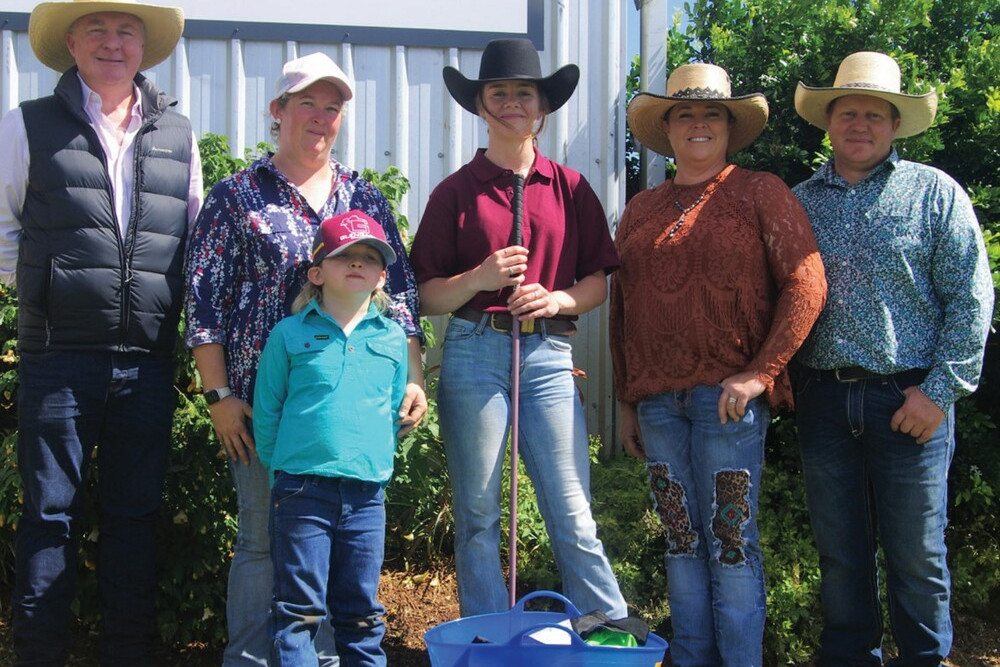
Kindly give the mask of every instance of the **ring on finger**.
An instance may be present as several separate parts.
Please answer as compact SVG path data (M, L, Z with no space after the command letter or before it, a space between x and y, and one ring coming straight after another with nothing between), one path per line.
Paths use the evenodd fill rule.
M732 405L736 404L737 403L737 399L735 397L731 396L728 399L728 403Z

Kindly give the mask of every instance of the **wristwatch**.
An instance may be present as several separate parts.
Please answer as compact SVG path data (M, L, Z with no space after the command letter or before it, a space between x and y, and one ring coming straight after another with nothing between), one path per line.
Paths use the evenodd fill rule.
M220 388L205 391L203 395L207 404L210 406L233 394L231 390L228 386Z

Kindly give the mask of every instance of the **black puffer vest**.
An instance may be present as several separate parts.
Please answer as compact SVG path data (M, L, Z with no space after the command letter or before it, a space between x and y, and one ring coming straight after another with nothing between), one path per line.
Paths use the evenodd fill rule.
M75 66L60 78L54 95L21 104L30 152L28 187L23 212L17 276L19 301L18 344L21 351L38 352L54 350L133 351L169 354L176 344L182 300L184 246L186 241L192 134L189 121L169 108L177 103L138 74L135 80L142 94L143 123L136 139L131 215L125 239L121 240L102 146L82 106L80 83Z

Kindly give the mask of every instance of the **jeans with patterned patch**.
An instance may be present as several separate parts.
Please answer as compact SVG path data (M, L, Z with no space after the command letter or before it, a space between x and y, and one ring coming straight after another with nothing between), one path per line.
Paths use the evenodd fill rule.
M647 470L656 510L667 534L666 566L673 633L671 656L676 667L708 665L759 666L762 661L762 642L765 617L765 586L757 522L759 485L763 461L764 440L771 415L763 395L749 402L743 419L720 424L717 407L722 387L699 385L691 389L654 395L638 404L639 423L647 458Z

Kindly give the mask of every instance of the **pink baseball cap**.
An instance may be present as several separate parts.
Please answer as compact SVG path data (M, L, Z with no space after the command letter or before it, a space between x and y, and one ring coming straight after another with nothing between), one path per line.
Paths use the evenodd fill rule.
M396 254L387 241L381 224L360 210L352 210L346 213L335 216L322 221L315 237L312 252L312 265L319 265L325 258L337 256L356 243L366 244L378 250L387 266L396 261Z
M344 103L353 98L353 84L343 70L326 55L320 52L316 52L287 62L283 66L282 73L276 83L276 91L273 99L280 99L283 95L300 92L316 82L324 79L338 88Z

